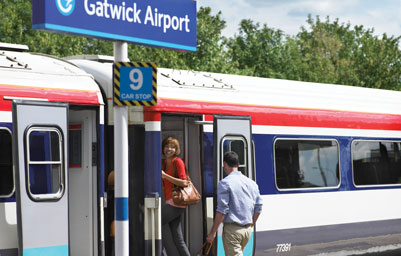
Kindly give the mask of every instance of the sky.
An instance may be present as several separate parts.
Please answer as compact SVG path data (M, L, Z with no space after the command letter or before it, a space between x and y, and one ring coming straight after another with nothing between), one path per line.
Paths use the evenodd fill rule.
M333 22L337 17L340 23L350 23L352 27L356 25L362 25L365 29L370 28L374 28L374 34L380 36L385 33L389 36L401 37L401 0L197 0L197 7L211 7L212 11L212 15L216 15L218 11L222 11L222 17L226 22L227 27L222 32L223 36L230 37L238 33L239 24L242 19L250 19L261 24L267 24L268 27L281 30L288 35L296 35L300 30L300 26L308 27L306 22L308 14L311 14L314 19L317 14L323 22L328 15Z

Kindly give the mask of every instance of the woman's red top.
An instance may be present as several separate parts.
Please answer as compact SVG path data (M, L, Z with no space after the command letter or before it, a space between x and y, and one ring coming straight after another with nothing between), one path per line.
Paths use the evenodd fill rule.
M185 165L182 159L178 157L174 157L170 165L166 171L166 161L164 158L162 161L162 170L164 170L166 174L167 174L173 177L185 180L187 179L185 168ZM164 187L165 197L165 201L172 199L172 195L171 194L174 184L169 181L166 179L162 179ZM173 165L175 165L176 169L176 173L174 176L173 171Z

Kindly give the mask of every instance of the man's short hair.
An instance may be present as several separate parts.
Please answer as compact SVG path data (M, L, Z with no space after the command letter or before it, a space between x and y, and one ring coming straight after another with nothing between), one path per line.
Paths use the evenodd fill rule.
M229 167L238 167L239 165L239 159L238 154L233 151L229 151L224 154L223 161L226 162Z

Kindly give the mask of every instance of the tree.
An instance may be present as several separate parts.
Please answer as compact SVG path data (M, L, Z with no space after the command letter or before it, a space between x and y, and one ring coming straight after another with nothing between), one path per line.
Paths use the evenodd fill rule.
M342 84L375 88L388 89L399 89L401 84L401 53L399 47L400 37L389 37L384 33L381 38L374 35L374 29L364 29L363 26L356 26L352 29L350 24L340 24L337 19L331 22L328 16L323 23L318 16L315 20L309 16L307 20L310 29L302 28L296 37L302 60L301 71L301 79L307 81Z
M331 22L328 16L324 22L318 16L314 19L309 15L307 20L308 28L302 27L300 32L295 36L291 37L278 30L247 20L243 20L240 25L239 34L227 40L227 50L230 57L231 65L236 67L246 75L325 83L341 84L376 88L397 90L401 88L401 64L400 37L388 37L385 33L380 37L374 35L374 29L365 29L361 26L356 26L352 28L350 24L339 23L338 18Z
M174 51L163 49L132 45L130 47L129 52L131 60L146 61L153 61L164 67L180 69L189 69L202 71L219 72L227 73L233 71L227 61L227 55L224 49L225 38L221 36L222 29L225 27L225 21L222 20L220 11L216 16L211 16L211 9L202 7L198 10L197 17L197 52L186 52Z
M27 0L2 0L0 3L0 41L9 43L26 44L30 49L30 51L44 53L61 57L84 54L113 55L113 46L112 42L103 40L70 35L38 31L32 29L32 10L31 1ZM152 61L163 67L181 69L188 69L218 72L232 72L231 66L226 60L226 53L224 50L224 39L221 35L221 31L225 26L225 22L221 17L221 12L214 16L211 13L211 9L201 7L197 14L197 52L182 52L165 49L148 47L137 45L129 45L129 58L133 61Z
M242 20L240 24L239 34L228 40L227 45L231 61L241 70L245 70L245 74L256 76L276 78L297 79L299 78L297 70L297 65L301 62L296 43L290 37L285 35L281 30L270 28L265 24L261 27L259 23L254 23L250 20Z
M341 84L386 89L401 89L401 64L400 37L388 37L385 33L381 37L374 35L374 29L366 29L362 26L353 27L349 24L339 23L338 18L331 22L328 16L324 22L318 16L314 19L309 15L307 19L308 28L302 27L299 33L294 36L287 36L283 31L269 27L265 24L261 25L250 20L241 21L238 34L226 39L221 35L226 23L222 18L221 12L212 16L210 8L201 7L197 14L197 52L182 52L136 45L129 45L129 58L133 61L155 62L161 67L236 74L316 82ZM49 54L61 57L73 55L88 54L113 55L113 42L90 38L32 30L31 13L31 0L0 0L0 41L28 45L31 51Z

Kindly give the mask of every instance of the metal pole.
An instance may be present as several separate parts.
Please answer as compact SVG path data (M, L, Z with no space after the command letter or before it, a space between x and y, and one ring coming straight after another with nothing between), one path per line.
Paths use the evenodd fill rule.
M155 249L156 251L155 242L156 237L155 230L155 209L157 208L152 208L151 211L152 226L151 231L152 229L152 256L155 256Z
M115 256L129 256L129 232L128 209L129 182L128 177L128 106L114 106L114 156L115 178ZM128 62L128 47L126 42L114 42L114 55L115 61L119 61Z

